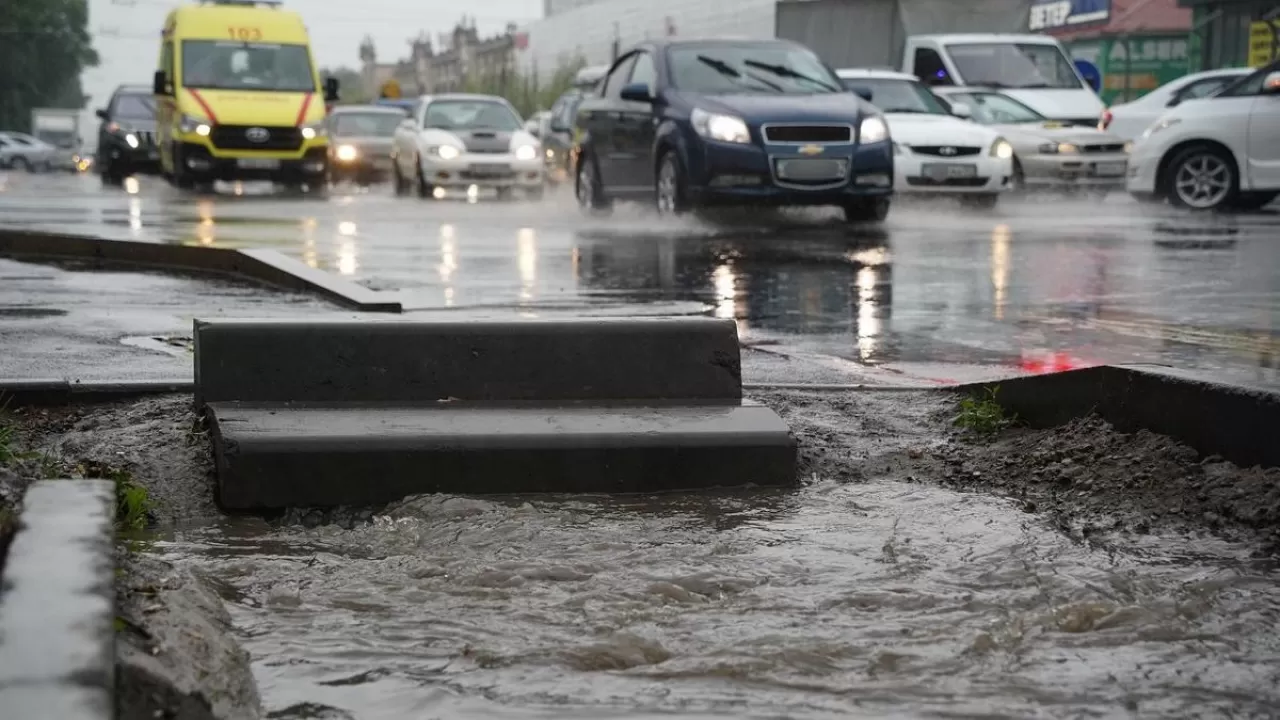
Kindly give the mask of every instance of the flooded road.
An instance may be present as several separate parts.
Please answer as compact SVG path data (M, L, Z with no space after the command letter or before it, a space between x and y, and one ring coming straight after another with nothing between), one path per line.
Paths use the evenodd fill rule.
M827 450L856 473L814 472L800 489L637 498L416 498L341 526L306 516L285 519L215 518L164 528L152 551L215 580L248 651L271 718L411 718L1104 718L1273 717L1280 704L1280 570L1241 544L1163 531L1080 540L1014 500L944 489L938 479L900 472L885 458L943 444L950 410L932 395L897 392L852 394L823 413L804 410L787 418L820 424ZM378 190L319 199L237 196L189 199L153 182L105 192L94 178L22 178L11 176L0 193L0 223L158 242L275 248L312 265L405 298L417 315L707 313L736 319L745 345L744 379L760 382L756 354L779 358L768 378L801 381L790 357L823 358L845 378L865 372L943 384L976 367L1008 375L1116 362L1154 362L1208 370L1228 379L1280 387L1280 215L1207 218L1144 208L1119 197L1104 203L1022 200L987 213L900 203L883 231L852 231L819 215L777 215L719 224L666 223L624 208L611 219L585 221L561 198L538 205L417 201ZM90 341L149 358L148 373L190 367L186 346L147 337L188 331L193 313L325 312L309 298L263 309L268 300L195 295L178 280L115 274L111 296L19 265L0 298L0 331L23 325L31 343L57 318L32 315L30 297L85 331ZM176 426L171 457L189 458L188 418L138 417L132 433ZM165 297L127 312L85 309L142 295Z
M963 211L951 204L899 202L883 231L852 231L820 213L722 218L719 224L659 221L654 215L624 206L611 218L584 220L563 193L540 203L428 201L393 197L389 188L337 191L326 200L245 193L190 198L149 177L120 190L102 189L95 178L11 175L0 192L0 223L155 242L274 248L315 266L377 289L395 292L418 314L655 314L708 313L737 319L744 342L784 353L821 356L846 369L869 368L935 383L955 381L957 366L993 368L1004 375L1109 363L1155 363L1206 370L1232 381L1280 387L1280 247L1273 240L1280 212L1213 217L1140 206L1120 193L1102 202L1042 198L1009 200L991 212Z
M456 498L421 498L352 531L329 527L272 531L251 521L183 533L172 555L193 562L231 588L234 621L244 631L264 695L283 717L326 717L317 706L347 709L358 719L481 718L1220 717L1270 717L1280 699L1279 574L1233 548L1204 540L1149 539L1144 546L1096 549L1077 545L1006 502L885 479L852 486L821 482L794 494L746 494L605 501L578 499L498 502Z

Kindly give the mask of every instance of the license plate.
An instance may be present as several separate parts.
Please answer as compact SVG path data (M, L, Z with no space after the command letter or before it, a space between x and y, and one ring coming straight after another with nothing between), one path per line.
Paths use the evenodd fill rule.
M480 177L502 177L511 174L510 165L490 164L470 165L469 171L473 176Z
M922 171L925 176L937 181L952 179L969 179L977 176L977 166L973 164L936 164L926 164L922 165Z
M1095 175L1105 177L1119 177L1125 175L1127 167L1127 163L1123 162L1113 162L1109 163L1097 163L1095 167Z
M802 181L842 180L847 174L847 161L842 159L809 159L783 159L777 161L777 174L780 179Z
M277 169L281 166L279 159L259 158L241 158L236 161L238 167L245 169L260 169L264 170L271 169Z

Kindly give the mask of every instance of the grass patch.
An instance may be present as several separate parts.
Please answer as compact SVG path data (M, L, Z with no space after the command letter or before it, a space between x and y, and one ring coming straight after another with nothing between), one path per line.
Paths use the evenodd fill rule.
M965 397L959 401L959 412L953 421L956 426L983 435L994 434L1016 423L1016 416L1006 413L997 400L999 385L987 389L984 397Z

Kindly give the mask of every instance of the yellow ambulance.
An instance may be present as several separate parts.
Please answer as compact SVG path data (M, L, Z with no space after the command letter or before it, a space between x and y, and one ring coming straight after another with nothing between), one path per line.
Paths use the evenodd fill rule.
M325 124L327 106L337 100L337 80L329 77L322 85L310 50L308 33L299 14L280 7L280 2L259 0L210 0L172 9L163 26L159 67L152 82L158 108L158 137L162 171L171 184L181 188L210 187L216 180L268 180L296 187L318 189L327 185L328 140Z

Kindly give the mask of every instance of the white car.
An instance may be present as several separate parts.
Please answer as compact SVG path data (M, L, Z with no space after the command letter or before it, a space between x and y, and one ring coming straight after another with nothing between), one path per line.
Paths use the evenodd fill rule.
M1226 68L1190 74L1169 82L1130 102L1117 104L1102 113L1098 127L1127 140L1134 140L1161 115L1171 108L1189 100L1211 96L1232 82L1253 72L1251 68Z
M993 128L1014 147L1014 186L1071 190L1088 190L1104 196L1107 191L1123 189L1126 181L1128 157L1133 145L1114 135L1092 127L1084 127L1051 120L1000 90L963 86L934 89L936 94L949 103L967 105L973 120Z
M5 167L32 172L52 170L59 149L29 134L16 132L0 132L0 163Z
M1147 128L1136 143L1130 159L1127 190L1139 198L1157 197L1167 199L1175 205L1198 210L1213 210L1221 208L1258 209L1280 196L1280 62L1276 62L1241 79L1213 97L1188 101L1167 112Z
M991 206L1013 185L1013 147L996 131L965 119L970 110L960 102L954 105L952 115L934 94L913 75L886 70L845 69L836 71L846 88L861 95L884 113L894 144L895 191L899 193L949 195L963 197L976 204Z
M404 194L414 187L420 196L442 198L451 189L465 190L473 198L482 189L495 189L500 197L507 197L519 190L536 199L543 195L545 176L543 153L538 139L523 129L523 122L513 107L502 97L470 94L446 94L422 97L411 114L396 130L391 151L393 176L397 193Z

